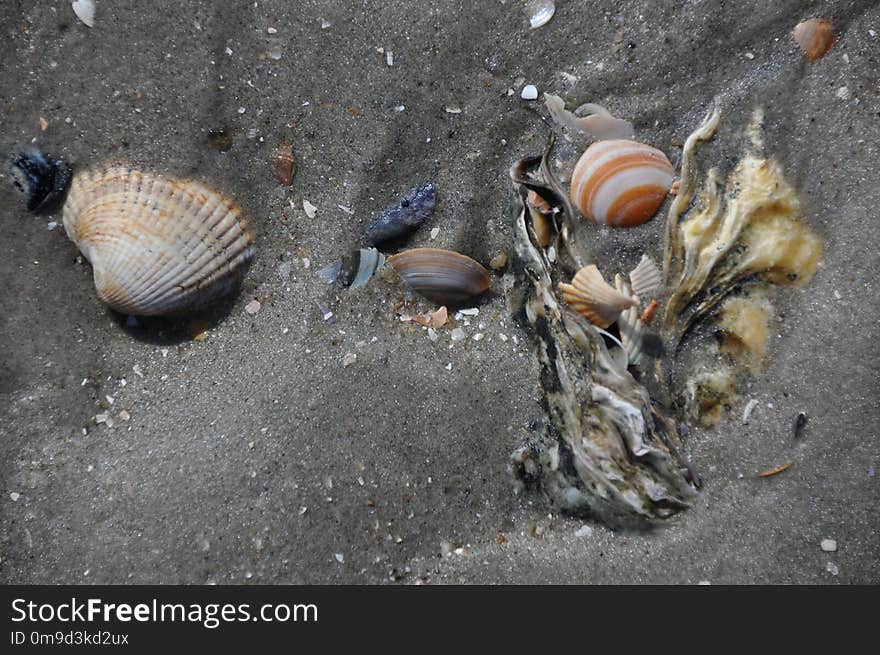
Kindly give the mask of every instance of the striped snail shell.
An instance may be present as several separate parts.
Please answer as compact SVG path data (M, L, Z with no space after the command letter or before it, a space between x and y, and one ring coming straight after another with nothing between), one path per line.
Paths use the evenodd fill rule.
M647 221L657 212L673 182L674 170L667 157L659 150L638 142L627 140L608 140L594 143L585 151L577 163L571 178L571 199L580 211L593 222L614 227L634 227Z
M100 298L114 310L129 315L173 315L197 308L234 290L253 256L253 238L239 208L225 196L199 182L160 176L121 166L75 173L63 208L63 221L66 233L92 265L95 286Z

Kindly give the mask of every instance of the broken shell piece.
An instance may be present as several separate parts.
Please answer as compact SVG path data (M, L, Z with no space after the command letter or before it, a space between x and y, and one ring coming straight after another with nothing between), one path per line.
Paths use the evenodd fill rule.
M528 16L531 29L536 29L543 26L551 20L555 12L555 0L528 0L525 9Z
M295 172L295 158L291 143L281 143L276 149L273 160L275 177L279 184L286 186L290 186Z
M583 316L593 324L604 329L617 320L623 310L638 305L637 301L620 293L607 283L595 265L590 265L581 269L575 276L571 284L560 284L559 288L566 303Z
M342 260L338 260L322 268L316 272L316 275L327 284L334 284L340 275L342 267Z
M361 248L357 253L356 262L356 270L353 265L350 270L356 271L352 280L349 286L353 289L363 286L370 280L377 270L380 270L384 265L386 260L384 255L374 248L365 249ZM349 274L345 277L350 279Z
M801 22L792 30L792 37L801 49L803 53L810 61L814 61L825 55L833 46L835 38L831 21L823 18L812 18Z
M234 290L253 257L253 237L240 210L233 201L198 181L159 176L122 166L76 173L73 178L64 207L63 222L68 236L92 264L95 287L100 298L114 310L129 315L173 315L200 307Z
M72 8L76 16L82 23L91 28L95 23L95 6L93 0L75 0L72 4Z
M564 102L561 97L552 94L544 93L545 103L551 118L558 125L575 132L584 132L598 139L632 139L635 135L634 128L630 122L613 117L610 112L600 105L589 103L578 108L578 112L590 114L586 116L579 116L565 109Z
M55 207L64 196L71 178L72 170L63 160L50 158L34 148L29 148L17 156L12 162L9 169L15 186L25 194L28 210L35 212L47 211Z
M445 306L441 306L440 308L430 314L429 323L429 327L435 329L439 329L447 323L448 319L448 311Z
M651 258L643 254L638 265L629 274L630 281L632 290L634 294L645 300L657 298L662 290L663 284L663 279L661 271Z
M412 188L401 200L383 210L379 219L366 230L365 237L371 244L376 245L405 237L416 230L433 215L437 200L436 186L428 182L416 187Z
M641 322L646 325L650 325L654 318L659 308L660 304L657 300L652 300L645 309L642 314L640 318Z
M303 209L306 214L310 219L314 218L317 212L317 207L312 204L308 200L304 199L303 202Z
M529 190L527 200L531 222L537 244L545 248L551 244L553 233L552 208L548 202L533 190Z
M665 198L673 180L674 170L667 157L659 150L638 142L626 140L609 140L592 144L584 153L577 163L571 178L571 199L580 211L593 222L614 227L634 227L642 224L654 216Z
M488 290L491 280L489 272L477 262L462 254L446 250L427 248L418 248L399 253L388 258L388 263L399 274L401 279L413 290L431 300L445 304L457 304L481 294Z

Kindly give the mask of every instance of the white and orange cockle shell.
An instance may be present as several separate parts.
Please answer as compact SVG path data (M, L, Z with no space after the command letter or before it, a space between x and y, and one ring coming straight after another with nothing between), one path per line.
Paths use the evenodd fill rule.
M172 178L139 171L122 166L75 173L63 210L63 222L67 234L91 264L96 289L100 298L116 311L130 315L173 315L201 307L233 290L253 256L253 238L241 211L233 201L198 181Z
M606 140L591 144L578 161L571 178L571 198L576 207L591 221L613 227L632 227L643 224L657 212L672 184L674 177L674 169L666 156L657 149L635 141L625 140Z

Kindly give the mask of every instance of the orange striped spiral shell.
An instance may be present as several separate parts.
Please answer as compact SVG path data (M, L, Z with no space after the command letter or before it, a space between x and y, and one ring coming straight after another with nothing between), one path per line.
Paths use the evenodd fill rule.
M634 141L624 140L607 140L594 143L587 149L576 164L571 180L571 199L581 212L593 222L614 227L631 227L640 225L648 220L657 212L673 182L674 170L667 157L657 149Z

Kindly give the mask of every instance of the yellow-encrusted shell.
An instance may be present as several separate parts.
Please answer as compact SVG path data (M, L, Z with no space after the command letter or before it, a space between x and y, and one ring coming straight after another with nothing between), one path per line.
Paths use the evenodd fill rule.
M604 329L617 320L623 310L639 305L637 300L622 294L606 282L595 265L590 265L581 269L575 276L571 284L560 284L559 288L565 302L595 325Z
M120 166L75 173L64 207L63 222L68 236L92 264L95 287L100 298L116 311L131 315L172 315L196 308L233 290L253 256L253 238L239 208L231 200L200 182L160 176Z
M667 157L659 150L638 142L626 140L608 140L594 143L586 150L577 163L571 178L571 200L587 218L596 223L617 227L633 227L646 222L657 212L673 182L674 170Z

